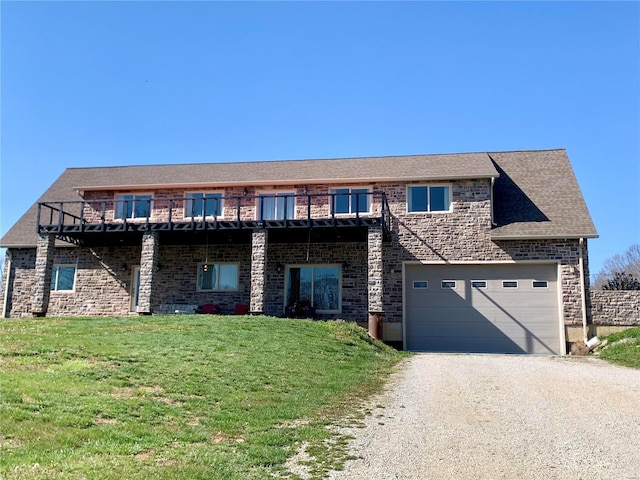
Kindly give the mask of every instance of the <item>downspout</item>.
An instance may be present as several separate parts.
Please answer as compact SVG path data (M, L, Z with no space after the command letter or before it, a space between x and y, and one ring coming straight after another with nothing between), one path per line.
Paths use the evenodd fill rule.
M6 270L6 276L5 280L4 293L2 313L2 318L7 318L7 312L9 296L9 290L11 274L12 266L12 258L11 254L9 250L7 250L5 263L7 267Z
M495 177L491 177L490 198L490 216L491 226L493 227L497 226L494 219L494 193Z
M584 263L584 256L583 252L584 244L584 240L581 236L579 246L579 266L580 280L581 296L582 318L584 340L585 344L588 342L587 315L586 308L586 290L585 286Z

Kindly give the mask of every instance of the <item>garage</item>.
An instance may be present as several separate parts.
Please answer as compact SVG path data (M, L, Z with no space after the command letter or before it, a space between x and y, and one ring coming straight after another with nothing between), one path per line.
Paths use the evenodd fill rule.
M404 330L406 350L415 351L451 352L556 354L561 353L561 334L558 305L557 264L477 264L439 265L405 264L405 309Z

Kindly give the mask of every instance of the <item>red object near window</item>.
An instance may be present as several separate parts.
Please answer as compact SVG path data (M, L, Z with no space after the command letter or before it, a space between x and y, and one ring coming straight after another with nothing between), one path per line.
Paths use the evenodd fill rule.
M206 304L199 307L196 309L196 313L205 314L219 314L220 310L219 305L215 304Z
M244 315L249 313L249 305L247 304L236 304L235 307L233 314L236 315Z

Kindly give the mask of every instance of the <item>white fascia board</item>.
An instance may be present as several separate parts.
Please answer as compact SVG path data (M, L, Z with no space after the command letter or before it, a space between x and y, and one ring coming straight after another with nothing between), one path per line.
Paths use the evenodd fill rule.
M494 175L483 174L485 175L465 175L435 176L431 177L427 176L382 178L378 177L344 178L320 179L265 180L259 180L228 182L201 182L179 183L149 184L131 184L88 186L73 187L78 193L86 191L113 190L137 190L196 188L255 186L280 186L303 185L344 184L371 183L402 182L427 181L443 181L498 178L498 174Z
M593 239L594 238L599 238L598 234L591 235L579 234L575 234L573 235L523 235L519 236L515 235L496 236L492 235L491 240L505 241L528 240L578 240L581 238Z

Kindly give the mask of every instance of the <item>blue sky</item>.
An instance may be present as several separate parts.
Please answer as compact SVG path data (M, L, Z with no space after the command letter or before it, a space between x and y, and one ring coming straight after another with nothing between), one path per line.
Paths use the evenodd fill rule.
M590 242L591 270L596 274L605 259L640 241L640 2L58 2L12 2L1 2L1 229L4 234L66 167L240 161L566 148L601 238Z

